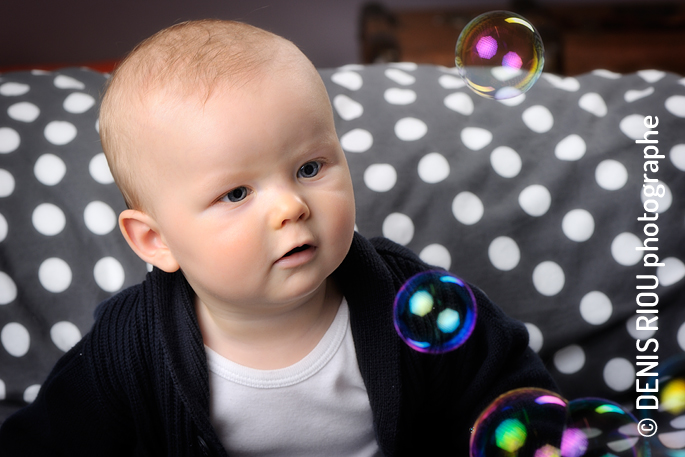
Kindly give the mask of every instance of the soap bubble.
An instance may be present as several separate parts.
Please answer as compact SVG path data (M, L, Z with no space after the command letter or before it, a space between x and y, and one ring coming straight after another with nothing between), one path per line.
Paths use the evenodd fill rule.
M662 455L670 457L681 457L685 455L685 354L668 359L659 367L658 380L658 392L639 392L643 396L654 396L650 398L643 398L641 402L642 407L659 405L654 409L640 409L643 415L652 420L658 425L656 435L652 436L649 440L655 455ZM640 378L639 384L642 389L649 388L656 389L656 379L651 377ZM655 398L658 402L653 401Z
M559 457L562 446L562 439L567 418L568 402L556 393L541 388L520 388L508 392L495 399L481 414L474 425L470 441L470 457Z
M625 457L646 457L650 455L648 446L638 431L638 423L634 416L615 403L601 398L580 398L569 402L569 416L563 436L561 448L561 457L602 457L606 456Z
M539 77L544 65L544 50L541 38L534 26L523 17L507 11L493 11L476 17L464 27L457 41L455 63L460 74L469 87L478 94L487 98L502 99L512 98L529 90Z
M402 286L394 301L394 321L397 332L408 345L417 351L436 354L452 350L464 343L473 331L477 314L475 297L466 283L449 273L438 271L428 271L413 276Z

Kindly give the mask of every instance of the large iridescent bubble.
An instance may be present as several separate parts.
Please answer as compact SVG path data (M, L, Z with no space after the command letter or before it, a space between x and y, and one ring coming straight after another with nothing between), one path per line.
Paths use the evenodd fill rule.
M581 398L569 402L569 416L563 436L560 457L648 457L650 453L646 440L638 433L638 423L635 417L618 404L611 401L599 398Z
M512 98L529 90L540 76L544 65L544 49L541 37L533 25L523 17L507 11L493 11L476 17L464 27L457 41L455 52L455 63L460 74L470 88L479 95L489 98L500 99Z
M444 271L429 271L415 275L404 284L396 296L394 306L394 324L399 335L409 346L417 351L436 354L454 350L466 341L474 329L477 311L475 298L469 286L460 279Z
M507 392L496 399L482 412L474 425L470 441L470 457L559 457L561 450L568 410L568 402L556 393L541 388L522 388Z

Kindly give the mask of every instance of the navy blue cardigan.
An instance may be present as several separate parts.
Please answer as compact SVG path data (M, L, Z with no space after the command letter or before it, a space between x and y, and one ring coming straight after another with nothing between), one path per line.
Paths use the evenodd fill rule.
M142 284L126 289L100 305L93 329L57 363L33 403L7 419L0 430L0 453L4 455L125 456L227 455L209 420L209 383L204 347L193 306L193 292L180 271L171 275L155 269ZM385 455L468 455L469 429L481 411L499 394L518 387L533 386L556 390L555 384L537 356L527 347L528 336L524 325L508 317L480 291L473 287L479 308L475 330L467 342L456 350L440 355L423 354L406 347L394 330L391 305L398 290L409 277L431 268L410 251L384 238L367 240L356 233L350 251L334 276L349 304L351 327L360 371L368 392L378 444Z

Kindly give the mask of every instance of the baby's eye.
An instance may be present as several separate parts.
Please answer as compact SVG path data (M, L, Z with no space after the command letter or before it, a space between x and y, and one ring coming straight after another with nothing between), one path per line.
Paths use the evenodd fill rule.
M249 193L249 191L246 187L242 186L234 189L230 191L221 199L222 201L239 202L245 198L246 198Z
M321 162L314 161L305 163L299 170L298 173L298 177L309 178L316 176L319 172L322 166Z

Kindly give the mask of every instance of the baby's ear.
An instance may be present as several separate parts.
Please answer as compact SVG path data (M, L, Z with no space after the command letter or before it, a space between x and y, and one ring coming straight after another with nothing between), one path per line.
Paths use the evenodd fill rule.
M119 227L124 237L134 252L143 260L166 272L171 273L179 270L179 265L166 244L162 236L158 226L153 218L144 212L138 210L126 209L119 216Z

